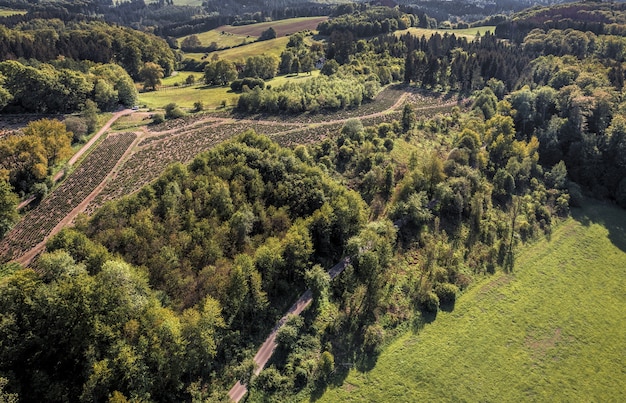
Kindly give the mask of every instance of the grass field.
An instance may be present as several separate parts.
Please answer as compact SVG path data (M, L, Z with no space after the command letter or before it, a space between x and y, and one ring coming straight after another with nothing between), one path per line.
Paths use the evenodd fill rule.
M0 17L3 17L15 15L23 15L27 13L27 11L26 10L12 9L8 8L0 7Z
M207 87L201 84L201 74L196 78L199 84L187 87L171 87L157 91L145 92L139 94L138 105L145 105L150 108L162 108L167 104L173 102L184 108L192 108L195 101L202 101L207 110L218 108L224 99L229 107L236 104L239 94L231 91L230 87ZM319 71L313 71L311 75L306 74L279 76L267 81L265 85L279 86L289 81L298 81L307 80L311 77L319 75ZM199 74L201 73L179 72L180 80L183 81L190 74Z
M453 34L458 37L465 37L469 39L474 39L478 32L481 36L488 32L495 33L495 26L483 26L479 27L464 29L435 29L417 28L413 27L405 30L395 31L396 36L406 35L404 34L409 33L415 36L420 37L422 36L429 37L437 33L441 35L448 33L449 35Z
M626 402L626 309L626 211L594 202L572 212L574 216L555 228L550 240L542 240L525 248L518 253L512 274L498 273L481 281L461 296L452 312L440 312L436 320L415 334L409 333L402 336L386 348L371 371L362 373L352 369L340 387L331 387L320 400L326 402L357 402L483 401L516 402L521 401Z
M217 43L219 49L240 45L245 42L253 42L265 31L271 27L276 31L277 38L281 38L300 31L309 30L315 30L320 22L329 18L327 17L303 17L297 18L237 26L225 25L196 35L200 41L202 46L208 46L213 42ZM177 38L181 43L187 36Z
M220 59L234 61L245 61L248 57L262 55L269 55L279 57L283 50L285 49L289 39L286 37L282 37L271 40L259 42L254 42L247 45L218 51L210 53L209 60L216 54L218 55ZM196 60L201 60L205 53L185 53L185 58L190 58Z

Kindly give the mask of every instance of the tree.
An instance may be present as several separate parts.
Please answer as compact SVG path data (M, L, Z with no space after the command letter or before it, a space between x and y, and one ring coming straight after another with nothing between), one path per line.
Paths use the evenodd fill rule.
M149 89L156 90L157 85L161 84L161 80L164 76L164 72L163 68L159 65L155 63L151 62L146 62L139 72L141 79L144 80L144 89Z
M40 139L45 149L48 165L52 166L69 157L72 153L71 145L72 133L67 131L66 126L61 122L55 119L42 119L29 123L23 131L25 136L32 136Z
M19 199L12 191L10 184L5 179L0 179L0 238L3 238L4 236L19 219L19 215L17 211L17 207Z
M271 27L268 28L268 29L262 32L258 40L260 41L264 41L272 39L275 39L277 36L276 31Z
M235 64L226 60L217 60L219 61L211 62L206 65L204 72L204 80L207 85L214 85L225 86L237 78L237 70Z
M320 265L316 265L305 272L305 280L307 285L312 292L314 305L319 308L323 307L327 301L328 295L328 291L330 284L330 276Z

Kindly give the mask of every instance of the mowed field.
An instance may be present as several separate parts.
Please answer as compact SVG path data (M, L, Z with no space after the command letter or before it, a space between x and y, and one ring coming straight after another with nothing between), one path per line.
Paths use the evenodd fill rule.
M418 332L405 334L385 349L371 371L362 373L352 369L340 386L331 387L320 400L324 402L395 402L448 401L517 402L521 401L626 402L626 265L626 211L591 201L585 208L572 211L574 216L558 226L548 240L542 240L521 250L517 256L512 274L498 273L476 284L460 297L453 312L440 312L436 320Z
M223 100L228 107L235 106L240 94L232 92L231 87L208 87L202 84L202 75L198 73L183 72L179 72L178 76L181 76L179 82L183 81L189 74L194 74L197 78L198 84L186 87L173 87L163 88L158 91L143 92L139 94L138 105L145 105L150 108L162 108L169 103L173 102L182 107L191 109L196 101L202 101L207 110L215 109L221 106ZM319 75L319 71L313 71L311 75L303 73L297 75L291 74L284 76L279 76L267 81L265 85L279 86L289 81L300 81L307 80L312 77Z
M473 39L478 35L476 34L484 35L488 32L495 33L495 26L482 26L480 27L471 28L463 29L434 29L418 28L414 27L404 30L400 30L395 32L396 36L406 35L408 33L418 37L424 36L428 38L436 33L443 35L447 33L449 35L453 34L458 37L465 37L469 39Z
M225 25L196 35L200 41L202 46L208 46L213 42L217 43L219 49L235 46L239 46L243 43L255 41L265 31L271 27L275 30L278 38L284 37L297 32L307 30L316 30L317 26L320 22L325 21L329 17L302 17L297 18L267 22L239 26ZM187 36L177 38L181 43Z

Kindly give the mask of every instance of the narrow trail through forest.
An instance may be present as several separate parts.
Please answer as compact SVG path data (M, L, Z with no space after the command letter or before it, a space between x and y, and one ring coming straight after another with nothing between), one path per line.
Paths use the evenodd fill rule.
M287 321L291 315L300 315L311 303L313 299L311 290L306 290L298 300L294 303L283 317L279 320L257 352L253 359L255 365L254 374L259 375L273 354L277 346L276 337L279 330ZM228 393L229 398L235 402L239 402L247 392L247 386L239 380L231 389ZM328 271L331 280L337 276L347 267L350 262L350 258L344 258Z

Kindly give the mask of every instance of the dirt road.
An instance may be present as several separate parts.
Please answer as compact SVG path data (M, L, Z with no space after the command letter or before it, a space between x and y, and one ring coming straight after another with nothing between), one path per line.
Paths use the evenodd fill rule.
M278 331L287 321L291 315L300 315L305 308L309 306L312 301L312 294L310 290L307 290L290 308L284 316L280 319L258 351L253 359L256 366L253 374L257 375L261 372L273 354L277 346L275 339ZM239 381L231 388L228 394L229 398L235 402L239 402L247 392L247 387ZM350 262L350 258L345 258L331 268L328 272L332 280L341 273Z
M90 148L104 133L108 131L113 123L122 116L130 114L134 112L132 109L124 109L113 114L113 115L97 133L75 154L73 155L67 163L67 166L70 167L74 165ZM59 181L62 177L64 173L64 170L60 170L53 178L55 183Z

